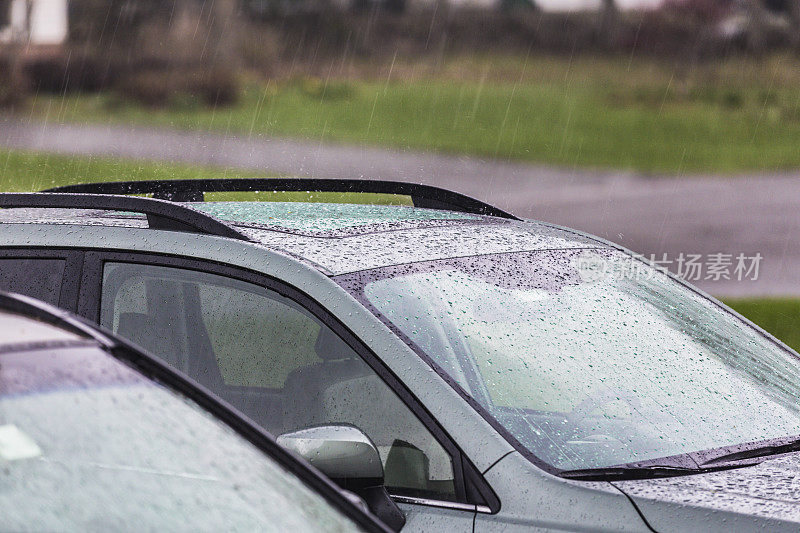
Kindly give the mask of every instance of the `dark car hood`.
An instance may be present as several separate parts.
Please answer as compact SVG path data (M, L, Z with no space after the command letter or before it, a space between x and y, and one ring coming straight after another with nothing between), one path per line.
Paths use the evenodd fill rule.
M750 531L758 529L765 531L800 531L800 452L769 459L754 466L703 474L659 479L613 482L616 486L631 498L651 527L659 532L678 531Z

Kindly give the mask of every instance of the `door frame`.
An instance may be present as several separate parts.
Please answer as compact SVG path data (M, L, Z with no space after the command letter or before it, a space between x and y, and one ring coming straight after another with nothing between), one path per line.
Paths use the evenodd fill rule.
M150 252L86 250L83 256L83 266L80 276L80 286L77 302L77 314L95 323L99 323L102 297L103 267L105 262L128 263L169 267L208 273L236 279L263 287L291 300L305 309L338 335L366 362L413 413L452 458L455 490L460 502L451 502L397 495L392 498L399 502L425 506L494 514L500 511L500 500L483 476L425 407L367 345L312 297L299 289L277 278L241 267L207 260Z

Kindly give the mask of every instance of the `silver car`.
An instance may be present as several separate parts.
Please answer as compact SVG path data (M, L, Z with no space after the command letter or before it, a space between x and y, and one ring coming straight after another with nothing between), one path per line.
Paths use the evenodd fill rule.
M381 182L283 179L113 183L75 186L45 194L0 195L1 217L0 286L50 300L124 336L196 379L347 488L349 475L327 448L309 445L314 437L342 427L377 451L389 500L368 501L376 515L395 505L404 518L391 524L406 531L798 531L800 523L800 360L797 354L720 303L609 242L548 223L523 220L461 195L424 186ZM257 200L204 201L216 195L278 190ZM283 202L285 191L312 191L310 202ZM391 202L411 205L357 204L366 194Z

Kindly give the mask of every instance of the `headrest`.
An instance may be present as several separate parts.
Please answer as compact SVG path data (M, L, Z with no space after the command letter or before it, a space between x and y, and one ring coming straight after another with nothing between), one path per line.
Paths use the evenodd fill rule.
M152 325L152 321L149 315L142 313L125 312L127 313L120 313L118 327L116 333L123 337L130 339L136 339L140 338L144 335L148 336L157 334L149 329Z

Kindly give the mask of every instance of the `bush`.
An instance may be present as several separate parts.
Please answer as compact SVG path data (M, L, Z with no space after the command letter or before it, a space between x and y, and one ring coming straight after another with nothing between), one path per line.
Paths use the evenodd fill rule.
M197 101L209 106L220 106L234 104L239 95L239 84L235 71L219 68L206 70L200 69L163 69L137 70L122 76L115 84L115 91L124 98L153 107L179 106L184 107L191 106Z
M270 76L276 73L279 60L279 53L282 47L281 35L277 29L264 25L257 25L249 23L243 23L238 33L240 37L237 50L242 66L247 69L255 71L262 76Z
M227 105L235 102L239 94L238 72L241 52L238 45L244 37L239 30L246 24L237 17L237 0L216 0L208 4L189 0L162 2L155 0L73 0L70 4L72 25L70 39L75 48L86 51L83 55L74 54L67 63L52 62L34 67L32 71L38 87L49 91L70 89L89 90L112 88L119 96L151 106L161 106L201 102L207 105Z
M25 73L32 87L38 91L57 94L65 92L96 92L107 88L113 84L114 78L118 73L118 68L114 68L111 58L95 49L83 48L67 50L57 55L34 58L25 63Z
M237 73L231 69L215 68L207 71L203 71L193 74L190 86L189 94L199 97L206 105L221 106L226 106L234 103L238 100L240 89Z
M116 84L116 92L124 98L138 102L153 107L162 107L166 105L177 91L178 92L181 88L174 85L163 73L152 71L141 71L121 77Z
M0 109L14 109L24 105L29 93L29 86L23 73L16 76L11 76L12 68L12 59L8 56L0 56Z
M5 81L0 82L0 109L15 109L24 104L26 99L26 92L14 87Z

